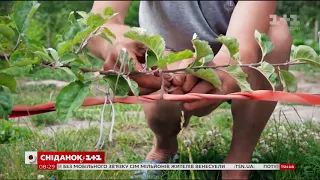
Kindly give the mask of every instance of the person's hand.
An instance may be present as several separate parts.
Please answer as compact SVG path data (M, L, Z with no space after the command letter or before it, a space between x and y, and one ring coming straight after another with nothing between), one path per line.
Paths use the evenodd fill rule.
M224 72L219 70L215 70L220 79L222 84L221 86L221 90L216 88L210 83L204 80L200 80L196 77L190 74L184 74L176 75L173 81L173 85L181 86L184 93L192 93L215 94L219 94L223 95L235 92L239 90L239 88L235 80L231 76ZM197 101L187 102L183 105L186 111L195 111L201 109L210 107L210 109L214 109L218 107L221 103L226 100L219 100L215 101L211 100L195 100ZM215 59L208 64L211 65L219 65L225 64L229 62L229 54L225 53L220 53L214 58ZM182 79L182 82L177 80L178 79ZM182 66L186 66L186 64L182 64Z
M172 78L171 85L170 89L173 89L173 91L169 93L174 94L185 94L185 93L190 91L198 81L198 79L197 77L190 74L182 73L176 74L172 73L171 78ZM196 58L189 58L191 59L187 59L170 64L167 67L167 69L171 70L183 68L187 68L189 64L193 63L195 59Z
M128 53L129 57L133 59L134 65L134 71L141 71L143 68L143 63L145 63L145 56L146 48L143 44L124 37L123 34L127 30L126 26L122 25L114 25L107 28L113 29L113 32L117 32L116 39L112 45L107 41L101 37L97 36L90 39L88 46L92 53L97 56L104 60L104 70L110 70L119 71L122 63L118 60L118 56L121 50L125 48ZM130 76L132 80L138 83L140 90L140 95L149 94L156 91L160 89L162 84L161 77L156 76L149 74L145 74L141 75L134 75ZM128 72L128 66L124 66L124 72ZM169 86L170 82L166 82L166 85Z

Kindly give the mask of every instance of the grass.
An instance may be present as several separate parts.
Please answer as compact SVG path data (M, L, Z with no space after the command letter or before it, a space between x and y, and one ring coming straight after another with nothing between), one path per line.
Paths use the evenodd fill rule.
M57 132L52 136L44 135L34 131L32 136L22 137L11 142L0 146L0 174L6 179L33 179L40 175L44 175L45 178L55 177L59 179L103 179L107 178L122 179L128 179L133 172L131 171L38 171L34 165L24 165L24 151L93 151L99 134L97 127L91 127L86 129ZM252 158L252 163L293 163L297 164L297 171L252 171L250 179L312 179L320 176L320 146L319 142L320 130L319 126L309 123L301 124L297 126L285 124L281 125L272 121L271 120L263 133ZM187 140L191 141L191 154L194 163L222 163L228 150L231 138L231 116L228 111L219 115L212 115L208 117L198 118L192 118L190 125L179 138L179 154L181 163L189 163L188 152L183 142ZM148 128L143 118L133 118L128 121L117 119L115 129L114 142L106 144L103 150L106 152L106 162L111 163L137 163L142 160L151 147L152 137L152 132ZM196 179L215 179L220 177L220 171L194 171ZM190 171L168 171L168 175L169 179L190 179Z

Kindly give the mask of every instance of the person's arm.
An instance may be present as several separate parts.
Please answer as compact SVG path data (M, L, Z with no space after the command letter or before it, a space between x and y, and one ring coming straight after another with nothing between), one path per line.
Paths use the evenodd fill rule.
M260 53L260 49L254 37L254 30L267 34L269 29L270 23L270 15L274 14L277 5L277 1L239 1L235 8L230 21L226 36L234 37L238 40L239 44L239 49L242 62L245 64L255 63L259 61ZM201 93L224 94L228 94L237 91L238 87L236 83L233 78L218 70L217 72L222 82L222 91L215 88L209 83L205 81L201 81L196 86L196 79L193 79L192 82L186 83L189 87L183 86L183 89L191 89L190 93ZM200 100L189 103L185 103L184 106L187 110L192 110L209 106L214 107L218 107L222 101L206 101ZM228 65L230 57L228 49L223 45L220 50L216 55L211 63L218 65ZM247 70L246 68L242 69L246 72ZM188 75L187 80L188 82Z
M92 13L99 14L103 14L103 10L107 7L111 7L112 8L114 13L118 13L119 14L112 18L106 23L113 24L124 24L125 17L128 10L128 8L131 2L129 1L94 1L93 6L91 10Z
M94 1L93 6L91 10L91 13L98 14L103 14L103 10L107 7L111 7L112 8L114 13L118 13L118 14L108 20L103 26L108 28L114 33L117 38L116 41L123 40L123 33L128 30L130 29L130 27L126 25L124 25L125 17L128 10L128 8L131 2L129 1ZM97 36L90 39L88 46L91 52L98 57L102 59L106 59L107 54L104 54L106 47L106 41L102 38Z
M254 30L267 34L269 29L270 23L270 15L274 14L277 6L277 1L239 1L235 8L230 21L226 35L227 36L234 37L238 40L239 44L241 58L244 63L255 63L259 61L259 55L260 49L254 37ZM217 54L217 59L216 57L214 61L218 64L226 64L229 62L224 58L219 58L220 54L228 53L227 47L223 46Z
M109 19L103 26L108 28L112 32L115 34L116 38L112 44L111 44L103 38L99 36L95 36L90 39L88 43L88 47L91 53L96 56L104 60L104 69L118 71L121 65L118 61L118 55L122 48L126 48L128 54L133 60L135 65L134 66L135 71L139 71L143 69L142 63L144 62L145 56L146 47L142 44L136 41L124 37L123 34L128 31L131 27L124 24L125 19L128 8L130 4L130 1L95 1L92 8L91 12L95 14L103 14L103 10L107 7L111 7L114 13L119 13ZM140 95L144 94L148 94L159 90L162 84L161 77L157 77L151 74L141 75L133 76L132 75L131 79L137 82L139 86L140 90ZM166 83L167 86L170 83ZM125 68L128 69L128 67Z

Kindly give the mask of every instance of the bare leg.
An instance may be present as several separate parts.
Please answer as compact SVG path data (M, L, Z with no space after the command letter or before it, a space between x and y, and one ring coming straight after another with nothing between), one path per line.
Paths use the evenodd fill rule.
M161 100L156 103L152 104L148 104L144 106L144 110L147 120L149 126L155 135L154 137L152 150L147 154L146 160L152 160L165 162L177 152L178 148L177 136L181 129L181 115L182 117L181 108L181 104L176 102L170 102ZM185 122L184 127L187 126L190 116L186 117L185 115Z
M234 122L233 129L233 135L229 153L228 154L225 163L249 163L258 140L276 105L276 102L262 102L250 100L245 101L241 100L232 100L232 113ZM291 38L288 26L287 26L286 22L279 22L279 25L270 26L268 35L274 43L274 50L267 56L265 60L270 63L284 63L290 58ZM262 75L253 70L250 72L248 80L254 90L263 89L272 89ZM223 171L222 174L223 179L247 179L250 171Z

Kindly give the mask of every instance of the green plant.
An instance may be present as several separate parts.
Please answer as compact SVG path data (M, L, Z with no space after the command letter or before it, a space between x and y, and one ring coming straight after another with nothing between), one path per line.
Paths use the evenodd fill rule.
M15 127L13 122L5 121L0 121L0 144L10 143L26 139L31 137L32 135L31 131L29 129L25 128Z
M208 62L211 61L214 55L212 50L207 42L199 39L195 34L194 38L191 40L194 48L194 52L188 49L180 52L174 52L165 56L165 40L159 35L148 34L143 29L135 27L126 32L124 36L142 43L148 48L146 62L146 69L140 72L133 72L133 61L130 60L126 49L122 49L118 59L122 65L119 72L111 71L104 71L92 69L93 64L90 60L91 55L86 46L89 39L95 36L100 36L107 40L111 45L116 37L108 28L102 26L110 18L116 15L110 7L105 8L103 15L83 12L85 11L74 11L70 13L68 19L70 23L62 35L57 35L58 46L46 48L36 40L29 37L27 32L33 16L41 4L36 1L22 1L15 3L12 15L1 16L0 27L1 40L0 47L3 58L0 62L0 116L7 120L13 108L13 101L11 92L15 91L17 84L15 77L10 73L10 69L15 68L23 68L28 67L32 73L43 69L48 68L54 71L59 70L65 71L67 75L75 79L69 84L61 89L56 99L56 103L55 107L61 122L66 122L81 105L88 94L92 85L103 83L109 87L115 96L127 96L130 91L136 96L139 96L139 91L137 83L130 78L135 75L160 72L161 76L165 73L174 73L178 71L185 71L211 83L215 88L220 88L221 82L214 69L218 69L224 71L232 76L236 81L242 91L252 91L250 84L246 81L247 74L243 72L242 67L247 67L255 69L264 75L274 90L277 85L281 83L287 92L295 92L297 88L296 80L293 74L288 71L281 70L278 78L275 70L281 66L299 64L310 64L313 66L320 66L320 56L310 47L305 45L293 46L292 51L292 55L293 59L283 64L270 64L264 61L264 57L268 55L273 49L273 44L266 34L255 31L254 36L261 49L262 57L260 63L250 64L243 64L239 52L239 44L236 38L221 35L216 39L226 46L230 53L230 61L237 61L238 65L216 66L208 66ZM160 69L167 65L190 57L195 57L195 62L191 64L185 69L165 70ZM129 72L124 72L124 66L129 65ZM106 101L112 102L110 97L106 94ZM156 66L155 70L148 70Z

